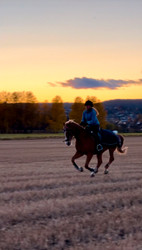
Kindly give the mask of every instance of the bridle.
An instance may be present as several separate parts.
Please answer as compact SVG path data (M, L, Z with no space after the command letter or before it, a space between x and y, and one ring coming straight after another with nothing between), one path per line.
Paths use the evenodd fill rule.
M79 126L80 128L80 126L74 122L72 121L67 122L65 123L63 128L65 136L65 140L63 141L67 144L66 145L70 146L71 145L71 141L74 136L76 140L78 137L79 139L80 133ZM81 130L82 132L82 129Z
M64 128L65 140L64 141L67 146L70 146L71 145L71 141L73 136L73 134L71 130L70 128L69 130L69 128L65 126Z

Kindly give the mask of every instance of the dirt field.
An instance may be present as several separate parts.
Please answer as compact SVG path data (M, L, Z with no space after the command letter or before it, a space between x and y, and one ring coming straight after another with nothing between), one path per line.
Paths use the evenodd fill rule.
M107 249L112 250L142 250L142 137L127 137L125 140L125 146L129 146L127 155L119 155L115 152L115 161L113 162L108 175L103 174L104 166L108 159L108 153L104 153L103 163L98 174L94 178L90 178L90 174L86 169L82 174L76 171L69 160L75 151L74 146L68 147L60 139L22 140L0 141L0 250L34 250L38 249L43 250L47 249L98 250L103 250ZM76 161L81 167L84 164L85 158L83 157ZM95 166L96 160L95 155L91 162L90 166Z

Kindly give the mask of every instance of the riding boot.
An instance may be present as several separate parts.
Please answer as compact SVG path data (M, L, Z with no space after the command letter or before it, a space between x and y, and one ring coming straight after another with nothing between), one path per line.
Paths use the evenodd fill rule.
M96 145L97 151L99 151L103 150L103 147L101 143L101 136L99 132L97 134L97 147Z

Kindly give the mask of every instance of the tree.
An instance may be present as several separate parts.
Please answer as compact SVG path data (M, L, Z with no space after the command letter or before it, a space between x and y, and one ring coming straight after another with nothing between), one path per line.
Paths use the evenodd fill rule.
M26 93L25 91L25 102L28 103L37 103L37 99L36 98L31 91L27 91Z
M24 132L28 132L36 129L38 125L39 117L39 104L35 103L24 103L26 104L22 104L24 105L23 116L23 122Z
M66 120L66 117L64 108L62 100L60 96L55 96L57 97L53 98L52 102L52 106L50 112L49 127L50 131L54 132L58 132L62 130L63 126L63 124Z
M48 104L47 101L45 102L40 105L40 116L39 120L40 128L43 132L44 129L44 131L48 130L49 122L49 115L50 109Z
M92 96L87 96L86 100L89 100L93 102L94 108L96 108L98 111L99 112L98 119L100 123L100 127L102 128L106 128L106 123L107 125L106 118L107 113L106 110L105 110L103 105L96 97Z
M15 92L11 93L7 92L0 92L0 102L2 102L0 105L0 128L1 132L5 133L14 132L27 132L35 129L38 127L39 115L39 104L36 103L36 99L32 92L26 92L22 91L24 92Z
M76 97L74 101L74 102L71 107L71 111L69 115L70 119L73 119L75 122L80 123L81 121L82 114L84 109L84 102L82 98L80 97Z
M0 92L0 103L37 103L37 100L33 93L30 91L24 91L20 92L16 91L12 93L4 91Z
M5 103L1 103L0 106L0 133L6 133L10 132L12 119L11 120L12 116L11 118L12 111L11 113L11 107L9 103L8 105L5 101Z
M21 103L22 102L21 99L21 92L14 92L11 94L10 101L12 103Z
M1 92L0 93L0 103L8 103L10 99L11 93L9 92L3 91Z

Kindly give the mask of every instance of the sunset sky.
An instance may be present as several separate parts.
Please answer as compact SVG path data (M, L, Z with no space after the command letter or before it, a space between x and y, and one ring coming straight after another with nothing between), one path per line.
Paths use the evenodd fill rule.
M58 94L64 102L72 102L78 95L86 100L86 96L95 96L102 101L113 99L142 99L142 0L0 0L0 91L6 91L10 92L19 91L32 91L40 102L46 100L49 102Z

